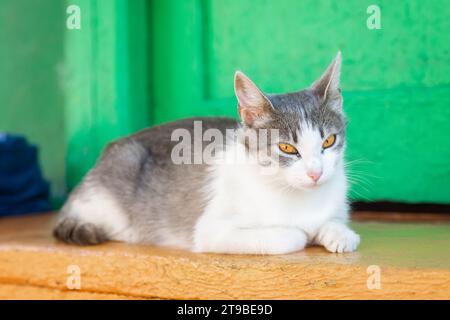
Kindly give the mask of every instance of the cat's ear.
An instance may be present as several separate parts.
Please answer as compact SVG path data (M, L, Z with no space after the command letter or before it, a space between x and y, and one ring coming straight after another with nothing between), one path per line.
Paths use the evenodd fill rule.
M256 127L261 124L270 119L271 111L273 110L273 106L269 100L261 91L244 73L237 71L234 78L234 86L235 92L238 102L238 111L241 119L248 127Z
M328 67L322 76L312 84L311 88L319 98L320 101L326 101L329 106L336 108L340 110L342 107L342 98L340 88L341 57L341 52L339 51L334 59Z

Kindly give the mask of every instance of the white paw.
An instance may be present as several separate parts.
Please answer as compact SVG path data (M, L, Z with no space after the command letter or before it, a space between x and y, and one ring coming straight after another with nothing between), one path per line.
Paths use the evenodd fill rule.
M360 236L346 226L342 224L336 223L330 223L322 227L317 237L317 241L321 244L330 252L336 253L351 252L355 251L358 246L360 242Z

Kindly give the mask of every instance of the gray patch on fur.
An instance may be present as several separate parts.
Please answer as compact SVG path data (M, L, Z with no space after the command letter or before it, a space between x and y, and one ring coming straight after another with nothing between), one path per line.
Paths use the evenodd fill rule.
M338 143L332 148L342 149L345 142L345 134L346 120L343 112L332 107L337 102L343 101L340 94L332 96L331 100L320 101L317 93L309 89L297 92L282 94L274 94L266 96L272 104L273 108L270 115L270 120L265 123L262 126L252 129L258 132L261 129L279 129L280 141L288 142L292 138L296 143L298 139L297 132L301 134L302 130L301 124L304 123L309 126L318 130L324 139L324 132L331 132L339 136ZM279 155L278 162L281 167L286 167L291 165L297 161L296 157ZM271 150L267 146L265 150ZM268 144L272 143L269 139Z
M202 121L203 129L218 128L225 136L225 130L235 128L239 125L235 120L226 118L191 118L152 127L108 144L96 165L87 175L71 196L63 208L61 213L63 218L62 223L56 227L54 234L56 238L69 243L91 244L97 237L89 234L90 226L78 230L80 222L74 220L66 214L69 210L71 201L84 192L89 192L89 186L96 185L106 188L117 201L123 211L127 213L131 229L135 232L139 243L159 243L170 235L180 239L185 239L187 245L191 245L194 225L207 203L202 189L206 183L208 166L204 164L185 164L177 165L172 162L171 157L172 148L179 142L171 140L171 135L174 130L180 128L188 129L193 138L194 121ZM206 146L210 142L203 142Z
M346 121L343 113L335 110L329 106L330 101L321 102L313 91L309 90L303 90L298 92L278 95L269 95L268 97L274 107L274 111L272 117L272 121L266 125L271 128L278 128L282 137L288 139L290 135L295 136L297 130L301 133L302 129L300 126L301 120L314 128L320 130L333 131L338 134L345 134L345 129Z

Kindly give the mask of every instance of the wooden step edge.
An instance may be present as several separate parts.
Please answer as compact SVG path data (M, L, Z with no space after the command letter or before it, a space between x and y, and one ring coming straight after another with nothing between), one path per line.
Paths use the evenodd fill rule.
M129 298L170 299L450 299L450 271L446 270L385 267L381 267L380 288L367 286L367 282L371 280L367 266L352 263L346 264L322 263L315 260L291 263L282 259L256 259L241 257L230 260L217 258L213 255L207 255L200 259L193 259L172 254L132 255L126 256L112 252L103 254L96 251L82 250L61 251L55 250L44 251L17 247L0 250L0 283L11 285L56 290L61 293L69 291L68 282L72 284L74 274L68 273L68 268L73 267L79 268L80 292L75 297L93 298L95 294Z

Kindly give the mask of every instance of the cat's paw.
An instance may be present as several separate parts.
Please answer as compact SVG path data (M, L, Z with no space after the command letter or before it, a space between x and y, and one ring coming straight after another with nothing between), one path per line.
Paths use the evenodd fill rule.
M338 253L348 252L352 252L356 250L360 242L360 236L343 224L337 223L328 223L322 227L318 234L317 238L317 242L325 247L329 252Z

